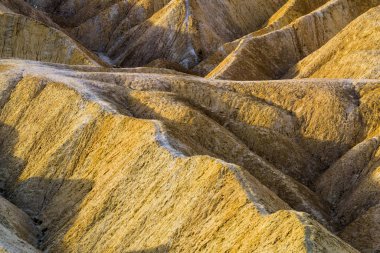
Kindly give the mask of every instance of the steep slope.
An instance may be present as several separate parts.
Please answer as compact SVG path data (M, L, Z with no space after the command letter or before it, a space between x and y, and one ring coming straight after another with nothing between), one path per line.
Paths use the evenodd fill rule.
M366 140L357 145L329 168L318 180L316 186L321 195L332 204L335 210L334 218L337 226L339 228L341 237L352 242L352 245L364 252L375 252L380 250L380 246L378 230L379 226L379 208L380 164L380 129L378 123L374 122L380 122L379 114L380 88L379 83L367 86L358 85L358 92L360 96L360 108L361 114L366 124Z
M56 24L44 13L34 8L22 0L1 0L0 3L1 9L1 13L15 13L30 17L43 23L49 26L54 28L59 29L59 26Z
M107 48L107 54L114 60L117 65L126 66L137 66L146 64L155 59L162 58L179 63L185 67L189 68L195 65L204 57L215 51L218 47L224 43L235 39L251 31L258 29L274 11L278 9L284 1L248 1L242 0L229 2L195 1L173 0L149 19L137 26L112 39ZM216 16L212 17L208 13L215 13ZM251 12L257 13L252 17ZM214 17L223 17L221 20ZM154 47L156 50L149 50Z
M32 60L36 60L59 63L74 64L98 65L95 56L91 56L88 52L63 33L51 27L49 27L35 20L29 18L25 16L13 13L2 13L0 16L0 39L1 47L0 56L3 58L18 58Z
M224 149L244 157L251 151L245 151L243 142L221 126L212 134L201 132L208 131L208 123L219 126L211 119L221 113L213 106L208 114L186 102L203 103L202 96L205 85L215 92L211 98L221 105L231 100L226 96L218 97L219 92L230 92L228 86L243 88L247 85L210 82L182 75L133 72L103 72L98 68L73 67L17 61L2 61L1 66L1 147L1 175L7 197L36 221L42 233L40 248L51 252L158 251L174 252L183 251L227 251L232 250L260 252L358 252L324 228L308 214L291 211L289 205L253 176L270 170L282 173L257 155L251 155L251 169L218 160ZM272 125L272 131L289 131L270 121L257 123ZM305 192L306 187L298 189L287 183L283 190ZM193 124L190 140L183 136L183 131L188 131L186 124ZM254 91L256 86L260 90L261 84L252 83L249 87ZM242 90L236 93L239 99L245 99L248 93L239 95ZM233 150L226 138L238 146ZM208 140L199 143L195 142L207 136ZM292 182L283 174L282 181ZM280 181L269 185L274 189ZM272 114L267 104L266 114ZM243 122L249 118L237 117ZM338 85L338 90L345 87ZM318 125L324 122L313 122Z
M27 253L31 253L40 252L33 246L37 246L37 238L38 234L37 230L30 217L11 203L0 196L0 252L9 253L23 252Z
M70 0L60 1L32 0L26 1L38 9L29 11L31 7L19 0L13 2L3 0L5 6L11 6L23 15L30 15L48 25L65 31L91 50L96 52L105 64L136 67L146 65L155 60L173 62L187 69L196 66L191 72L212 78L244 80L275 79L280 78L299 61L325 44L354 19L380 3L376 0L357 1L353 0L320 0L316 1L294 0L252 1L242 0L213 2L201 0L188 1L182 0L162 0L158 1L146 0L122 1L117 0L107 1ZM45 11L51 19L47 18L40 10ZM97 61L96 57L89 56Z
M0 252L294 252L380 252L380 101L379 36L380 0L158 0L52 0L0 0L0 59L0 74ZM137 68L110 68L128 66Z
M122 1L118 0L108 1L91 1L87 0L77 1L62 1L28 0L30 4L48 13L53 20L86 46L100 55L110 57L109 61L116 65L127 66L141 66L160 58L179 63L185 67L191 67L215 51L219 46L260 28L268 19L274 13L284 4L287 0L277 0L269 1L259 0L249 1L245 0L223 1L188 0L162 0L158 1L144 0ZM151 48L156 48L155 53L152 52ZM209 16L212 12L215 16Z
M205 76L209 73L215 68L231 53L239 46L239 44L243 39L250 38L253 36L259 36L282 28L287 25L291 23L295 20L313 11L328 1L329 0L288 0L288 2L281 7L267 22L264 28L238 39L232 42L227 43L218 48L212 55L208 57L199 64L193 68L193 71L200 75Z
M329 0L288 0L287 3L282 6L268 21L265 27L254 33L254 35L261 35L273 31L280 29L291 23L295 20L317 9L327 2Z
M354 19L365 12L372 7L379 5L380 1L367 0L363 1L349 0L331 0L320 8L309 14L298 19L291 24L279 30L260 36L247 37L240 42L238 47L231 53L213 70L206 76L210 78L245 80L277 79L281 77L294 65L306 56L318 49L337 34L342 29Z
M286 77L304 78L308 77L315 78L359 78L376 79L380 78L380 67L378 63L380 59L380 6L371 10L357 19L320 49L303 60L290 70Z
M90 49L99 52L104 52L108 44L113 42L122 33L143 22L149 18L171 1L169 0L136 0L134 1L110 1L106 2L102 1L83 1L80 6L73 8L71 3L67 3L61 4L59 8L53 13L53 18L64 27L76 38ZM80 2L76 2L78 5Z
M118 35L114 42L109 43L107 50L107 55L113 60L114 64L119 65L138 66L147 64L153 60L163 58L173 62L177 62L186 67L193 65L198 61L198 57L193 45L192 39L189 35L192 29L190 17L190 8L184 1L177 0L171 2L152 17L138 26L126 31L126 34ZM155 47L155 51L150 49Z
M91 23L93 21L97 20L110 21L102 18L114 16L118 18L120 22L131 23L132 26L144 21L167 4L171 0L133 0L129 1L115 0L106 1L94 0L82 0L78 1L74 0L60 0L56 1L38 0L26 0L27 3L39 10L41 10L46 13L56 22L63 27L71 29L82 26L82 25Z
M0 0L0 19L1 29L0 41L2 46L1 53L1 58L17 58L69 64L106 65L96 56L67 35L61 28L42 12L33 8L22 0L16 0L12 1L6 0Z

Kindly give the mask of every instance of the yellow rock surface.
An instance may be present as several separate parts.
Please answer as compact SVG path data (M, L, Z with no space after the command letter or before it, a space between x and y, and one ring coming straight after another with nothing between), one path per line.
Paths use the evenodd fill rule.
M380 6L372 9L354 21L324 46L300 62L290 70L286 77L304 78L308 77L313 78L349 78L380 79L380 69L378 63L380 59Z
M96 68L77 68L18 61L3 61L1 80L1 136L8 136L1 143L1 176L7 198L36 220L42 234L40 248L55 252L118 252L147 250L180 252L188 251L315 252L357 252L320 225L315 219L327 224L328 206L305 186L283 173L292 174L271 164L271 157L262 158L247 146L247 139L236 136L229 127L220 125L219 105L237 109L235 121L245 125L249 134L250 126L262 128L282 136L284 142L307 156L299 159L310 159L306 146L292 137L300 134L298 126L289 127L281 120L298 121L283 111L287 105L270 105L252 95L255 89L260 90L261 83L253 83L247 87L251 92L243 91L246 85L212 82L184 75L135 72L101 72ZM262 121L244 115L246 111L263 111ZM200 109L209 96L209 112ZM313 216L292 211L290 206L297 210L307 210ZM276 140L266 140L269 145L275 145ZM313 87L318 91L318 84L305 84ZM239 99L245 103L237 107ZM210 96L205 91L213 91ZM320 164L316 161L316 171ZM338 85L336 89L345 89Z
M291 23L295 20L313 11L319 7L323 4L327 2L327 0L288 0L286 4L285 4L275 13L268 20L263 28L250 34L236 40L232 42L227 43L218 48L215 52L193 68L193 71L203 76L205 76L209 73L215 68L231 53L237 48L242 40L252 38L252 36L259 36L282 28L287 25Z
M330 0L329 2L307 15L301 17L282 29L266 34L259 36L249 36L241 40L237 48L233 51L216 67L206 76L209 78L228 79L237 80L256 80L279 79L292 67L302 59L322 46L353 20L360 15L366 12L367 10L380 4L378 1L367 0L363 1L349 0Z
M25 2L26 1L20 0L1 0L0 3L0 11L2 14L5 13L14 13L24 15L39 21L47 25L48 26L53 27L59 30L59 26L52 21L46 14L30 5Z
M148 19L140 24L130 29L126 29L114 34L108 44L106 52L116 65L127 66L135 66L144 65L153 60L164 58L170 61L177 62L187 68L193 67L204 57L215 51L219 46L226 42L231 41L249 32L257 29L265 22L269 15L278 9L283 1L280 0L271 2L259 0L251 1L240 0L219 2L200 0L195 1L181 0L175 0L170 2ZM265 8L265 11L258 11L258 7ZM215 16L210 16L209 13L215 13ZM251 12L257 13L252 17ZM153 47L156 50L149 50ZM220 19L214 17L221 17Z
M362 252L375 253L380 251L380 131L379 22L380 0L138 0L0 0L0 252L255 252L259 253L290 252Z
M98 65L95 60L94 60L87 54L71 39L61 32L27 17L17 14L2 13L4 14L0 14L0 24L1 58L18 58L32 60L37 60L49 62L54 62L67 64L88 65Z
M37 60L41 61L68 64L104 65L104 63L95 55L89 51L73 39L57 24L53 21L43 12L34 8L26 3L22 0L0 0L0 22L1 26L0 33L0 38L2 47L1 54L1 58L18 58L30 60Z
M145 65L154 60L163 58L172 62L177 62L187 68L194 66L224 43L229 42L261 28L272 14L278 10L287 0L275 0L271 1L259 0L250 1L244 0L222 1L190 0L138 0L126 1L114 0L110 1L88 0L52 1L40 0L28 0L27 2L48 13L51 18L78 40L92 50L97 52L114 65L129 66L140 66Z

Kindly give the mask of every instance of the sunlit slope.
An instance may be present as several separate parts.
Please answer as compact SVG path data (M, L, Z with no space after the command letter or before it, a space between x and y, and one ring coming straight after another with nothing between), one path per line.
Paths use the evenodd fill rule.
M334 0L327 3L318 9L307 15L299 18L289 25L279 30L259 36L249 36L240 41L238 46L216 67L206 76L210 78L248 80L277 79L282 77L287 71L301 60L322 46L331 39L353 20L360 15L364 13L372 7L379 5L380 1L364 0L366 1L344 0Z
M288 203L293 204L304 195L307 188L288 176L252 151L246 146L244 138L240 138L200 111L187 104L184 99L184 95L193 96L191 90L186 90L187 83L201 95L204 85L214 86L216 94L211 97L222 104L229 102L217 97L219 92L224 92L224 88L183 76L181 82L175 81L179 76L171 74L157 74L102 72L95 68L82 71L62 66L48 66L32 63L6 61L2 63L1 91L1 163L7 166L1 167L1 179L5 196L31 217L40 233L38 247L53 252L102 252L109 250L119 252L149 250L179 251L206 250L220 251L237 250L260 252L267 251L286 252L290 249L296 252L321 251L344 252L357 252L314 220L312 216L303 213L292 211ZM242 165L222 161L224 148L250 160L251 167L244 167L244 161L234 160ZM261 182L260 173L272 173L275 180L277 174L286 180L281 186L277 183ZM277 186L295 197L287 198L274 193ZM195 137L189 139L183 135L188 124L194 124L189 134ZM216 128L208 128L207 123L219 128L220 133L212 135L206 132ZM299 208L313 208L318 220L318 206L302 206L301 202ZM236 147L232 151L226 138L235 143ZM276 123L271 131L281 131ZM270 115L270 105L261 105L267 107L266 112ZM313 196L303 201L313 203ZM17 252L10 247L4 252ZM250 120L238 117L237 121L243 121ZM216 117L218 112L209 107ZM144 98L146 92L150 93L149 98ZM193 103L203 103L201 99ZM227 160L237 159L232 156ZM240 97L239 92L234 95Z
M53 26L53 22L41 13L34 11L27 5L22 5L16 2L0 1L2 8L0 11L0 37L1 49L0 54L1 58L16 58L68 64L81 65L99 65L100 60L72 39L66 34L58 29L58 26ZM31 14L27 16L21 14Z
M289 246L297 252L306 251L305 240L316 249L337 252L355 252L317 222L334 231L340 231L349 244L361 247L360 242L369 236L376 236L376 223L361 231L362 236L354 236L355 219L365 219L380 201L375 198L361 205L360 209L343 208L336 204L342 201L346 204L368 198L356 197L355 190L349 195L337 195L338 201L322 198L309 189L317 182L320 190L329 189L322 183L324 178L335 179L334 188L344 183L345 177L331 175L341 156L356 158L350 148L379 134L377 82L319 81L295 81L246 83L211 81L168 72L159 74L148 70L140 70L104 72L97 68L58 66L46 66L31 62L7 61L2 63L1 128L2 135L1 158L5 196L31 217L40 233L38 248L62 252L82 251L101 252L107 249L121 250L164 249L170 251L213 249L217 251L231 250L237 247L252 251L282 251ZM371 192L376 191L376 182L365 186ZM338 223L342 214L347 218L344 223ZM312 214L294 213L291 209ZM345 202L346 196L351 196L350 202ZM344 212L335 213L340 207Z
M168 62L161 67L180 65L186 71L211 78L244 80L281 79L284 75L291 77L298 73L286 75L288 71L297 71L294 65L326 44L355 19L380 3L376 0L320 0L316 1L302 0L275 0L269 1L257 0L253 1L241 0L228 1L182 0L172 0L96 1L80 0L50 1L42 0L16 1L2 0L4 10L9 8L18 13L38 20L65 33L84 46L75 43L87 57L101 61L85 49L84 47L99 55L105 65L130 67L145 66L155 61ZM353 35L363 28L370 30L363 25L346 29L347 38ZM364 64L348 64L359 73ZM59 63L76 63L84 60L64 60L58 59ZM377 16L371 13L372 17L362 17L363 23L369 22ZM304 66L304 71L311 72L310 67ZM376 57L371 47L370 57ZM348 72L340 77L348 77L352 71ZM358 77L354 72L352 77ZM342 40L336 37L335 41Z
M231 53L238 47L240 42L245 39L254 36L264 35L264 34L280 29L296 20L296 19L308 14L324 4L329 0L288 0L280 9L271 16L265 24L264 27L256 31L236 40L232 42L227 43L218 48L215 52L193 68L193 71L203 76L205 76L215 68Z
M300 62L290 70L286 77L304 78L308 77L313 78L355 78L376 79L380 78L380 7L376 7L371 10L357 19L348 26L340 33L320 49Z
M223 44L229 42L261 28L273 14L285 4L287 0L275 0L271 1L257 0L252 1L242 0L227 1L183 0L162 0L158 1L146 0L122 1L115 0L111 1L90 1L86 0L78 1L62 1L28 0L31 5L46 12L53 20L88 48L110 58L109 61L116 65L127 66L138 66L145 65L154 60L163 59L178 63L187 68L193 67Z
M130 0L0 0L0 195L0 252L273 252L356 252L375 253L380 251L380 111L379 26L380 0Z

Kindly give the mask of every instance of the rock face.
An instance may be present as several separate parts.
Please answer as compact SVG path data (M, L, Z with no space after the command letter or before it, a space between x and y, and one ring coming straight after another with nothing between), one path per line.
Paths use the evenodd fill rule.
M252 35L240 41L237 47L206 76L210 78L244 80L257 80L278 79L282 77L288 70L302 59L322 46L353 20L361 14L365 13L370 8L379 5L380 1L333 0L329 2L307 15L301 17L282 29L263 35ZM363 17L370 20L373 17ZM378 11L375 17L379 18ZM355 31L360 34L360 29Z
M55 62L67 64L76 64L97 65L96 61L92 59L75 44L75 42L58 31L44 25L36 21L17 14L0 14L0 24L2 28L0 32L1 50L1 57L6 58L12 58L12 57L36 60L51 62Z
M379 45L380 41L380 6L369 11L354 21L323 47L300 62L290 70L286 77L307 78L305 77L318 78L355 78L376 79L380 77L380 68L378 64L380 57Z
M291 0L282 6L266 23L263 28L243 37L236 40L232 42L227 43L218 48L211 56L204 60L194 68L194 71L201 75L205 76L209 73L215 68L230 54L238 47L240 42L244 40L248 40L252 38L252 36L256 36L264 35L271 32L278 30L291 23L297 19L311 12L327 2L326 0Z
M0 0L0 104L0 252L315 252L380 252L380 121L379 32L380 2L376 0L235 0L231 1L187 0L134 0L130 1L66 0Z
M52 20L42 13L20 0L13 1L3 0L0 3L0 40L1 46L0 57L5 58L12 58L12 57L31 60L36 60L48 62L53 62L65 64L92 65L97 66L103 62L63 32Z
M132 251L149 249L171 251L209 250L214 251L240 250L245 251L282 251L289 248L297 252L310 250L336 252L356 252L352 248L323 228L315 219L328 226L329 206L307 187L319 175L318 168L324 162L348 150L355 143L340 141L334 148L335 153L330 154L323 143L309 142L308 129L317 129L323 126L316 112L311 108L298 113L312 116L310 120L302 123L288 112L293 105L272 106L251 94L264 88L260 82L242 86L238 84L225 85L185 76L133 72L99 73L99 69L63 69L62 67L12 61L3 61L1 132L4 139L1 146L2 178L7 198L36 220L41 221L40 227L43 232L40 248L54 252ZM321 89L321 93L342 98L342 104L332 106L331 117L355 103L349 99L349 90L337 82ZM330 136L325 136L330 142L341 140L357 131L356 127L360 122L355 108L350 117L341 121L351 126L346 132L338 125ZM321 98L315 83L300 83L294 86L284 85L284 93L306 93L310 100ZM294 150L286 166L280 167L283 156L272 156L273 148L280 154ZM291 207L296 210L309 212L312 216L292 211ZM318 150L313 158L310 149ZM247 91L231 91L250 87ZM224 113L231 114L229 118L223 117ZM309 162L308 169L301 167ZM271 147L262 147L265 142Z
M37 246L37 241L38 231L35 226L30 217L11 203L0 196L0 252L40 252L33 246Z
M47 12L54 20L85 45L91 49L106 55L110 58L113 64L124 66L140 66L161 58L179 63L184 67L189 68L194 66L224 43L231 41L260 28L273 13L279 9L287 0L274 0L270 1L260 0L209 1L203 0L165 0L101 1L97 0L61 1L29 0L30 3ZM94 32L88 34L89 30Z

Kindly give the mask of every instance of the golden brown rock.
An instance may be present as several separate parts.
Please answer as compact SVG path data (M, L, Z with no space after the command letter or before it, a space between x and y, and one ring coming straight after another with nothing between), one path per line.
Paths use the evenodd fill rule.
M2 13L0 16L0 34L1 50L0 56L3 58L18 58L32 60L36 60L68 64L89 65L98 65L95 59L92 58L89 53L68 36L61 32L51 27L49 27L39 22L28 17L13 13Z
M240 42L245 39L249 39L253 36L259 36L280 29L289 24L295 20L313 11L319 7L323 4L327 2L327 0L288 0L286 4L285 4L266 22L265 26L261 29L232 42L227 43L218 48L213 54L199 64L193 68L193 71L203 76L205 76L209 73L215 68L230 54L238 47Z
M218 1L200 0L52 0L0 0L0 58L20 58L29 60L0 59L0 252L269 252L376 252L380 250L380 173L380 85L378 63L378 25L380 2L376 0L222 0ZM285 80L252 81L256 79L294 78ZM251 80L247 81L226 81L217 79ZM117 66L132 66L137 68L113 68ZM202 78L192 74L205 75L210 78Z
M314 78L351 78L380 79L380 69L378 63L380 59L380 7L376 7L364 14L354 21L324 46L308 57L297 64L294 68L290 70L286 77L290 77L303 78L307 77Z
M380 4L378 1L367 0L363 1L349 0L331 0L320 8L305 16L299 18L289 25L279 30L260 36L249 36L240 41L239 46L233 51L216 67L206 77L211 78L241 80L257 80L276 79L280 78L293 66L299 61L322 46L353 20L371 8Z
M281 137L285 143L307 155L307 146L291 137L299 131L297 126L289 127L288 123L297 120L283 111L287 104L274 106L252 97L252 102L246 98L261 90L262 84L241 85L237 83L209 82L203 79L176 75L172 73L162 74L131 72L101 72L96 68L71 68L13 61L2 61L1 90L1 136L7 136L1 144L1 162L6 165L1 172L8 198L29 215L41 221L40 228L44 231L41 247L54 252L86 252L155 250L174 251L204 250L219 251L237 250L263 252L284 252L290 249L295 252L321 251L334 252L357 252L322 227L314 218L324 222L324 204L312 192L271 164L273 157L261 158L245 145L248 140L229 131L228 123L223 127L214 120L221 120L219 106L226 106L225 112L234 109L240 99L243 103L235 113L235 121L246 125L242 130L251 131L249 126L265 128ZM303 87L314 87L309 96L318 97L319 84L304 84L294 89L307 92ZM261 121L243 115L256 110L263 112ZM344 96L344 85L336 87L335 95ZM291 211L289 205L298 210L308 210L313 216ZM210 98L207 112L198 108L204 106L206 96ZM288 85L283 85L284 93L295 94ZM277 140L264 139L268 145L275 145ZM312 124L325 124L317 118ZM191 101L196 107L190 106L184 101ZM239 164L223 162L220 158ZM289 104L293 99L287 98Z
M110 58L108 61L116 65L129 66L138 66L145 65L154 60L163 58L172 62L177 62L187 68L193 66L214 51L221 45L261 28L268 18L284 4L287 0L278 0L268 1L260 0L248 1L244 0L224 1L188 0L162 0L158 1L146 0L120 1L121 0L103 1L84 0L78 1L62 1L28 0L31 4L47 12L51 18L90 49L98 52ZM214 13L213 17L209 13Z

